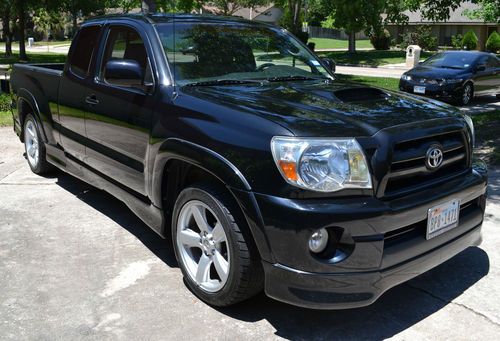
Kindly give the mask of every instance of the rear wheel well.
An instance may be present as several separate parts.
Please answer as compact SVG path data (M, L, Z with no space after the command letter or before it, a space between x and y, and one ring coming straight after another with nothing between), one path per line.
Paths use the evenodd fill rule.
M26 100L22 99L20 99L18 103L18 113L21 132L20 137L21 141L24 142L24 123L26 118L28 114L34 114L34 112L31 106Z

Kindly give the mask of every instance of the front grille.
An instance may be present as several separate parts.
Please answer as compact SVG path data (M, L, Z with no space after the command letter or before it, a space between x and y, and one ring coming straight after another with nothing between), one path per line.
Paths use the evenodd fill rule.
M435 79L421 78L413 78L413 81L417 83L424 84L429 84L434 85L439 84L439 81Z
M469 150L466 137L463 131L461 130L430 136L414 140L396 143L393 150L392 161L390 168L385 180L384 197L390 197L400 195L431 186L459 175L463 173L468 169L469 161ZM429 170L425 165L426 153L431 146L436 144L441 146L443 151L443 163L437 170L433 171Z

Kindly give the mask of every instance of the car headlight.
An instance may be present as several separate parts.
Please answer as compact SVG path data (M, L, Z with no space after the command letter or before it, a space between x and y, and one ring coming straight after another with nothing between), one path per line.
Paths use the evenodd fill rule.
M363 152L357 141L353 138L337 139L321 139L286 137L274 137L271 142L272 154L280 172L287 182L298 187L321 192L334 192L346 188L355 188L368 189L372 188L371 178L367 162Z
M410 81L412 80L412 76L403 74L401 77L402 80L406 81Z
M464 118L469 128L471 136L471 141L473 149L475 146L475 133L473 121L470 116L466 115L463 115Z

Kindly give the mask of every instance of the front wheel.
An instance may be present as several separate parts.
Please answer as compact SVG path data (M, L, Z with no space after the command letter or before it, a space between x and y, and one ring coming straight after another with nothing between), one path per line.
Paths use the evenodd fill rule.
M263 282L263 273L257 251L248 233L243 233L240 222L236 222L237 210L231 197L222 190L203 185L187 188L181 192L174 207L172 233L176 258L183 273L186 283L194 294L207 303L216 306L228 306L244 300L254 295L262 290Z
M458 98L457 99L457 103L462 106L468 105L473 98L474 94L474 92L473 85L470 83L466 83L461 90Z
M50 164L46 161L46 152L45 145L41 137L40 131L37 122L34 117L30 114L28 114L25 120L24 125L24 138L25 152L26 158L31 169L35 174L43 174L48 172L52 168Z

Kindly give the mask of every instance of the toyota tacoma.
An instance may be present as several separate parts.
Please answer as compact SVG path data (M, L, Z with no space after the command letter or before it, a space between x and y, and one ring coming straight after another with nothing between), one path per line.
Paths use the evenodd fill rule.
M435 267L470 246L479 245L486 198L487 173L484 164L473 160L474 130L471 119L450 106L436 101L340 80L334 75L334 61L319 58L283 28L241 19L203 15L157 14L153 15L114 15L94 18L82 24L71 46L66 64L14 64L11 76L14 128L25 146L27 162L36 175L56 167L114 195L171 245L188 287L202 300L217 307L238 303L264 290L268 296L291 304L318 309L338 309L369 305L390 288Z

